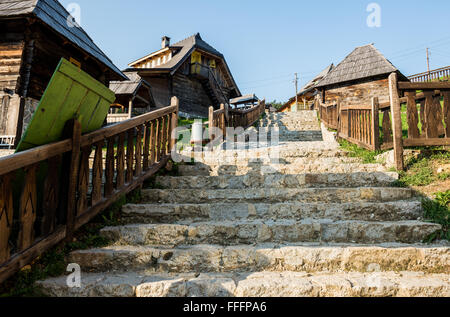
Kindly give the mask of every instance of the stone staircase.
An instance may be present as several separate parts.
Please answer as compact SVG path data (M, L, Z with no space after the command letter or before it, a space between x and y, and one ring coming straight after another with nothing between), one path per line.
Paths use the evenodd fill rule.
M228 150L223 147L200 156L196 165L182 165L180 177L161 177L157 179L158 189L144 189L142 204L123 206L124 226L103 228L102 234L113 242L108 248L72 252L68 261L81 265L82 271L82 288L68 288L65 276L39 282L40 288L50 296L130 296L145 297L178 296L237 296L241 297L288 296L450 296L450 254L448 246L421 244L422 240L441 227L436 224L423 222L421 204L410 189L390 187L399 175L383 170L382 166L362 164L339 149L333 134L319 126L315 112L303 111L296 113L267 115L260 126L280 128L279 143L260 147L250 146L245 150Z

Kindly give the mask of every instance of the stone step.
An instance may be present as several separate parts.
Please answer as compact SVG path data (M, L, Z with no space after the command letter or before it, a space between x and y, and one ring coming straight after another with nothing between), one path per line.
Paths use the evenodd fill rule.
M375 172L373 173L361 173L339 174L330 173L316 174L283 175L279 174L271 175L260 175L226 176L193 176L171 177L167 176L161 177L157 177L156 182L161 188L180 189L236 189L259 188L306 188L329 187L386 187L391 186L393 182L397 181L399 177L398 173L390 172Z
M188 165L179 165L179 174L182 176L209 176L232 175L245 175L250 173L273 174L279 174L292 175L308 173L331 173L380 172L384 172L385 168L381 165L377 164L362 164L358 163L342 164L321 164L319 163L299 165L295 164L272 164L250 163L249 164L237 165L226 164L222 165L208 165L204 164Z
M145 203L216 203L257 202L270 203L293 202L341 203L346 202L383 202L401 200L406 200L412 198L413 193L412 189L406 188L369 188L303 188L297 189L275 188L249 188L245 190L237 189L206 190L200 189L147 189L142 191L142 202Z
M287 145L280 145L272 147L263 147L257 148L257 144L249 149L240 149L236 147L232 149L226 148L226 145L213 151L207 151L195 154L195 158L200 161L203 160L209 160L218 157L238 157L255 159L262 158L278 157L283 159L308 158L314 159L329 158L349 158L349 153L345 151L331 147L324 147L317 146L317 142L313 142L310 146L317 149L311 149L304 150L298 147L294 147ZM189 152L184 151L180 153L183 156L194 156Z
M207 245L183 246L172 249L141 246L113 246L105 248L72 252L69 257L69 263L78 263L84 272L107 272L128 270L144 270L153 272L176 273L182 273L195 272L199 273L216 272L245 272L266 271L281 272L285 271L302 272L363 272L408 271L432 273L450 273L450 247L438 246L390 244L375 246L353 245L336 244L332 245L306 244L302 245L281 245L266 244L254 246L236 246L226 247L215 245Z
M249 155L244 155L237 157L225 152L221 155L214 155L214 157L195 157L195 163L204 164L212 167L228 165L238 166L239 168L246 167L250 165L277 165L277 164L301 166L308 165L323 166L330 168L337 165L348 164L357 164L361 162L360 158L342 157L328 157L324 158L304 157L289 157L269 156L253 157Z
M225 273L183 274L161 274L138 272L103 274L105 273L83 274L80 288L71 288L67 286L66 277L52 278L37 284L45 295L57 297L345 297L417 297L421 296L434 297L450 297L450 279L448 274L429 274L413 272L405 272L397 273L391 272L353 273L322 273L314 274L291 272Z
M303 219L361 220L366 221L388 221L419 220L423 213L421 202L417 201L397 201L395 202L373 203L362 202L338 204L334 203L277 203L273 204L257 203L234 203L228 204L224 203L210 204L129 204L122 207L122 222L129 224L144 223L148 224L157 223L171 223L179 221L189 221L193 222L214 221L251 220L261 219L266 220L289 219L299 221Z
M112 227L107 227L101 230L102 236L120 245L160 245L169 246L203 244L235 245L242 244L267 243L267 242L278 243L321 242L329 243L333 242L340 243L386 243L390 242L407 243L418 243L442 228L440 225L415 221L387 222L343 221L321 220L314 220L309 219L300 221L286 220L270 221L229 221L167 224L141 224Z

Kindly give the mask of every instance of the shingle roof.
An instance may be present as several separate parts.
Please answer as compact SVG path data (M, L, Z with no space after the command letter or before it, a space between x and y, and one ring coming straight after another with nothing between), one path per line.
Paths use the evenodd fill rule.
M254 94L249 94L241 97L235 98L230 100L230 104L241 104L251 102L255 102L259 101L259 98Z
M120 78L127 79L125 75L121 72L93 41L83 29L74 23L75 27L70 27L68 21L75 21L63 6L56 0L0 0L0 18L5 17L34 16L71 42L92 56L111 70Z
M301 95L309 91L318 85L334 68L334 64L332 64L329 66L320 73L309 82L305 85L299 93L299 95Z
M155 72L162 72L160 71L175 73L178 68L186 61L195 49L199 49L207 52L216 56L220 58L224 61L224 64L227 69L231 79L239 95L241 94L236 84L229 68L223 55L218 51L202 39L199 33L197 33L185 39L174 44L170 45L170 47L175 48L180 48L179 52L173 55L172 59L168 62L159 66L147 69L144 70ZM131 66L136 62L132 62L134 63L128 64ZM133 70L133 68L131 68L126 71Z
M321 87L367 78L387 74L398 71L398 69L389 61L371 44L365 46L359 47L352 52L323 79L316 87Z
M140 87L141 83L146 82L136 73L138 72L124 72L124 74L130 79L126 81L111 81L109 87L116 95L127 94L134 94L139 87ZM146 85L150 86L149 84Z

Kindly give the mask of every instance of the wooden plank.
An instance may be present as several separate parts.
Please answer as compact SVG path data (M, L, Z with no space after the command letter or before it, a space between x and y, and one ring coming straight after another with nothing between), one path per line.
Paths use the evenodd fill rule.
M64 136L69 136L72 141L72 150L68 159L67 164L63 164L63 170L68 170L68 179L67 184L63 183L66 187L67 190L64 194L62 200L66 202L66 240L71 242L73 237L75 221L77 213L76 205L77 183L80 161L80 145L82 129L79 120L73 119L67 122L65 127Z
M106 127L83 136L81 142L82 146L93 144L99 140L111 137L127 131L137 126L156 119L168 114L172 113L176 110L176 106L170 106L160 109L156 110L152 112L136 117L120 123Z
M418 83L404 82L399 82L398 85L398 89L403 90L410 90L414 91L419 90L450 90L450 83L448 82L425 82L427 83L422 82Z
M144 137L143 144L143 170L146 171L149 167L150 163L150 154L151 156L150 149L150 144L151 140L150 138L151 134L150 129L150 122L146 122L148 123L145 123L143 137Z
M62 158L59 154L58 156L48 159L48 171L46 179L44 184L43 201L42 205L43 211L43 216L41 226L41 235L46 236L53 232L57 224L57 211L59 203L59 199L60 185L58 173Z
M157 122L158 121L154 120L150 122L150 157L149 164L151 165L155 163L156 159L156 136L157 126Z
M426 124L426 138L438 138L437 122L435 117L434 108L433 96L431 91L426 91L425 93L424 91L425 99L425 108L424 113Z
M112 138L107 139L107 146L105 173L105 197L108 197L113 193L114 189L114 176L115 162L114 151L115 141L115 137L110 137Z
M103 140L96 143L95 146L96 147L92 172L92 195L91 193L92 206L102 199L102 190L103 168L103 150L104 142Z
M141 125L137 127L136 145L135 156L135 176L139 176L142 172L142 140L143 126Z
M449 138L450 138L450 92L445 92L443 93L444 101L444 105L443 110L444 120L446 127L446 137Z
M178 118L179 104L179 100L177 97L173 97L171 103L171 105L176 107L176 111L175 112L171 114L171 138L170 149L168 150L172 151L176 150L177 136L175 132L178 126Z
M89 147L84 147L81 151L81 155L79 172L78 181L78 192L77 211L77 215L82 213L88 209L88 196L90 173L90 168L89 163L90 157L92 150L92 146L87 146Z
M417 106L415 98L415 93L413 92L406 92L407 102L407 110L408 130L408 134L409 138L418 138L420 137L420 133L418 127L418 121L419 123L418 115Z
M441 104L441 97L440 95L438 96L434 96L433 99L433 112L436 124L437 134L439 136L444 136L445 134L445 129L443 123L443 115L442 111L443 111Z
M168 146L167 147L168 135L168 116L164 116L162 119L162 137L161 148L161 152L160 156L162 157L167 154L167 150Z
M154 146L155 150L155 154L154 159L155 157L155 162L159 162L160 158L161 139L161 121L160 119L156 119L155 122L155 141Z
M134 136L135 128L128 130L127 135L127 140L126 161L126 165L127 165L125 181L127 183L131 183L133 179L134 174L133 170L134 160Z
M373 97L375 98L372 98L372 109L371 124L371 128L372 136L371 134L373 149L374 151L378 151L380 148L379 124L379 101L377 97Z
M40 162L52 157L68 152L72 149L72 140L66 140L58 142L51 144L42 146L37 148L22 152L14 154L14 156L9 156L0 158L0 174L3 175L27 166L33 164Z
M124 146L125 136L125 132L119 134L117 149L117 167L116 186L116 190L120 190L123 186L125 182L124 178L125 168L125 151Z
M450 138L431 138L423 139L425 138L422 138L418 139L408 139L404 140L404 143L406 147L410 147L429 146L450 146Z
M389 77L389 90L390 94L391 110L393 125L394 152L394 156L397 170L401 171L404 170L403 145L402 129L401 112L401 108L398 91L397 84L397 73L392 73Z
M347 105L345 106L341 106L341 110L371 110L372 108L372 106L368 105Z
M19 214L20 227L17 246L19 251L23 251L32 245L34 241L34 227L37 214L37 191L36 176L38 165L36 164L25 168L25 183L20 197Z
M13 193L11 183L13 179L13 174L8 174L0 177L0 263L7 261L10 257L10 249L9 240L10 236L13 226L13 215L14 211L13 204Z
M426 122L425 113L425 101L424 99L420 101L420 121L422 125L422 131L420 137L422 137L426 138L427 132Z

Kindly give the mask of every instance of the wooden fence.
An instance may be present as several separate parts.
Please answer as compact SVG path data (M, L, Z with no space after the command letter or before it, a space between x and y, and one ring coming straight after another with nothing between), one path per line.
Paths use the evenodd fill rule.
M229 127L237 128L238 127L242 127L246 129L251 126L260 119L261 115L265 112L265 100L258 102L258 105L249 109L242 110L238 109L232 109L227 112L226 108L222 104L220 109L214 111L214 107L210 107L209 112L209 128L210 140L215 140L214 129L212 128L220 128L223 132L223 136L226 137L226 128Z
M411 76L407 78L412 82L427 82L431 81L448 80L450 77L450 66L446 66L448 67L441 68L427 72L422 73Z
M345 139L361 147L371 150L385 150L394 148L397 169L404 170L403 147L438 146L450 146L450 83L445 82L415 83L397 81L397 73L392 73L389 78L390 101L380 105L377 97L372 98L372 105L344 105L338 100L336 106L319 104L318 107L322 121L327 127L334 128L337 121L338 138ZM402 108L407 110L403 115L406 119L406 125L402 121ZM404 131L407 131L407 138L403 137Z
M176 140L172 139L171 132L177 126L178 116L178 99L174 96L170 106L140 116L121 123L104 128L82 136L80 122L73 120L65 126L67 139L0 159L0 283L47 250L63 240L71 241L75 231L122 196L142 185L144 181L166 164ZM93 151L93 163L90 158Z
M319 110L321 119L326 127L328 128L337 130L338 128L338 111L339 105L337 101L336 103L326 104L320 104L319 106Z

